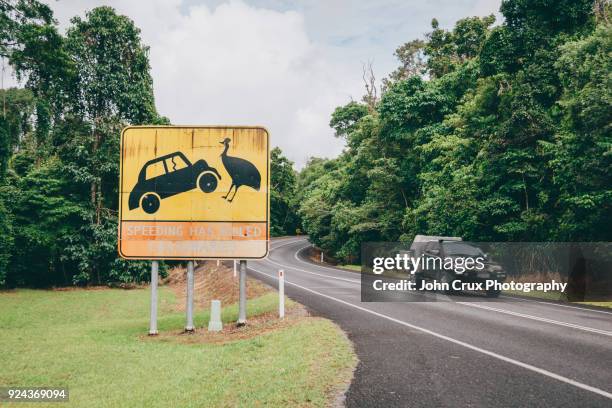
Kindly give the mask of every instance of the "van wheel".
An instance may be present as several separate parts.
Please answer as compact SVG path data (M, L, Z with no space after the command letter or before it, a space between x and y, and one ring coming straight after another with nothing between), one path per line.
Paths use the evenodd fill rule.
M217 178L210 172L204 172L198 177L197 184L200 189L205 193L209 193L214 191L217 186Z
M438 281L449 285L449 289L441 291L445 294L450 295L456 293L456 292L452 287L453 282L456 280L451 274L450 272L445 271L441 271L439 275L438 274L439 278Z
M414 280L417 291L418 290L422 287L424 280L422 277L422 276L415 274L414 276Z
M147 193L142 197L141 202L141 206L143 210L148 214L153 214L159 209L160 205L160 200L158 196L152 193Z
M501 292L500 290L490 289L489 288L486 292L487 297L492 298L496 298L500 296Z

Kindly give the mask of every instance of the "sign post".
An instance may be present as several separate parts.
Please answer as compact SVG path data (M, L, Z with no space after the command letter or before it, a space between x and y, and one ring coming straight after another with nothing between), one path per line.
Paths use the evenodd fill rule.
M206 259L260 259L267 256L269 244L269 183L270 179L269 134L265 128L254 126L235 127L219 126L135 126L125 128L121 135L121 147L118 246L119 255L127 259L143 259L156 261L161 259L189 261L188 267L187 292L188 297L186 330L193 330L193 260ZM241 313L239 321L246 322L246 261L240 261ZM153 269L158 267L156 262L152 266L152 297L151 318L156 317L157 309L153 310L153 301L157 302L157 293L154 289ZM151 331L158 330L152 324Z
M157 305L158 273L158 261L152 261L151 266L151 295L150 316L150 320L149 335L153 336L158 334L157 325Z

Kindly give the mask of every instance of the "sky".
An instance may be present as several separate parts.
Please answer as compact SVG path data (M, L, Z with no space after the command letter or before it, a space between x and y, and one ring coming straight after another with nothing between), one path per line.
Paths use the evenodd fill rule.
M336 157L345 146L341 139L335 138L329 124L330 116L336 107L361 98L364 92L362 69L364 63L372 62L377 81L386 76L398 66L392 52L402 43L422 36L430 30L431 19L436 17L443 28L451 28L456 20L467 16L495 14L500 19L498 11L501 0L164 0L58 0L46 1L53 9L62 29L68 28L70 18L100 5L108 5L131 18L142 31L142 41L150 47L150 59L157 109L177 125L263 125L270 131L272 144L280 147L299 170L311 156Z

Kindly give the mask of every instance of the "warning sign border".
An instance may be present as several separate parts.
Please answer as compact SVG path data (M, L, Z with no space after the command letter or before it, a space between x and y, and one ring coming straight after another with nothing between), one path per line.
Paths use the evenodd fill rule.
M135 260L186 260L209 259L262 259L266 257L269 253L270 227L270 133L266 127L258 125L247 126L241 125L176 125L134 125L122 129L120 143L119 207L118 218L118 239L117 246L119 255L123 258ZM123 150L125 133L131 129L232 129L261 130L265 132L266 138L267 155L266 160L266 217L265 221L266 237L265 253L261 256L257 257L250 257L236 256L232 257L214 256L182 257L146 256L128 256L123 254L121 246L122 226L123 222L137 221L136 220L122 219L123 197ZM170 222L183 221L206 222L224 222L228 223L237 222L254 222L256 221L216 220L156 220L153 222ZM263 223L264 221L257 221Z

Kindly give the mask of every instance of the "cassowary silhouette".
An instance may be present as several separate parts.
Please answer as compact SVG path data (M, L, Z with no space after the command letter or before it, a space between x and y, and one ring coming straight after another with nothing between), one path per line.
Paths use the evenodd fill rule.
M261 175L255 166L249 161L236 157L228 156L227 153L231 139L226 138L219 143L226 145L222 154L221 153L222 162L226 170L232 179L232 184L224 198L231 202L233 201L239 187L245 185L259 191L261 182ZM235 188L234 193L231 198L228 198L233 188Z

